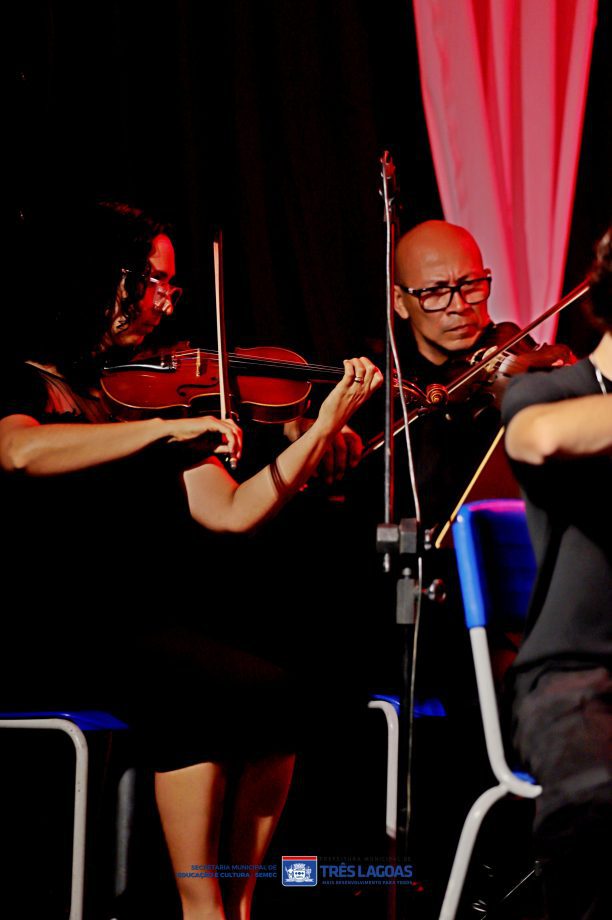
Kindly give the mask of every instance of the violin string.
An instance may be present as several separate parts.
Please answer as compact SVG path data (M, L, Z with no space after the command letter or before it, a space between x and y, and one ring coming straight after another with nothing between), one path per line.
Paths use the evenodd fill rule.
M286 370L290 371L301 370L305 372L311 372L342 376L345 372L341 368L330 366L297 362L283 361L271 358L258 358L229 353L228 357L236 367L257 367ZM203 357L216 355L216 352L191 350L184 352L172 352L173 357L178 357L187 362L196 362Z

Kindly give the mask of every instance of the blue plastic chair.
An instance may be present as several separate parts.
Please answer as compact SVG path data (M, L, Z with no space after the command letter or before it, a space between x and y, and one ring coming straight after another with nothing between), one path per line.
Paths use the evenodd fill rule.
M71 896L69 920L82 920L83 914L86 841L89 751L85 732L94 731L127 730L127 724L105 712L95 711L42 711L38 712L22 712L0 713L0 729L36 729L60 731L66 733L74 745L76 758L75 765L74 806L72 851ZM118 829L128 820L131 807L133 774L128 773L124 778L128 781L119 785ZM127 853L117 853L117 871L124 875Z
M453 535L467 626L469 630L488 757L498 784L482 793L472 806L462 829L440 915L440 920L454 920L475 841L483 820L492 805L508 793L532 800L541 794L542 789L530 775L512 771L505 757L486 629L493 625L501 630L517 632L523 629L535 576L536 566L527 528L524 502L512 499L474 502L462 506L453 526Z

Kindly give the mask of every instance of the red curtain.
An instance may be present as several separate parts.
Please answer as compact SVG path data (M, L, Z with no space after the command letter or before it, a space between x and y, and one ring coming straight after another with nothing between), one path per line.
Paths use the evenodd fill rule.
M495 320L512 319L522 327L560 298L571 215L596 12L597 0L413 0L423 96L437 178L446 219L470 229L482 248L484 260L494 273L491 313ZM555 331L555 319L537 329L536 338L552 342Z

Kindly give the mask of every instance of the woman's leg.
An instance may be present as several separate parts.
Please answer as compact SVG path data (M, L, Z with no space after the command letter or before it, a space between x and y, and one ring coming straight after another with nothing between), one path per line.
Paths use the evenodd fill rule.
M221 823L226 786L226 767L221 763L206 762L177 770L155 774L156 799L167 844L175 873L192 871L194 865L216 865L219 861L218 854ZM218 880L213 878L177 878L177 884L182 904L184 920L226 920Z
M246 762L237 783L229 835L229 864L257 865L262 863L281 814L289 791L295 760L294 755L277 754ZM254 873L247 879L233 879L227 884L225 903L227 920L249 920L256 878Z

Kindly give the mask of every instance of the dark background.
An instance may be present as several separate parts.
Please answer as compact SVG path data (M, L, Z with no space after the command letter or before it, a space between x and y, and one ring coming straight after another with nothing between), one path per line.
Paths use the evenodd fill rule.
M14 35L7 44L16 61L11 77L8 190L13 207L8 221L15 230L52 195L67 209L79 197L123 199L142 205L174 223L180 281L190 292L176 322L177 332L212 341L214 305L211 250L212 228L220 225L224 230L226 298L230 339L234 345L267 343L298 347L312 360L337 364L346 354L374 350L383 328L383 228L378 175L381 152L388 147L398 168L403 229L425 218L442 216L422 109L411 2L400 0L374 4L365 0L262 0L232 0L206 5L194 1L81 3L74 0L31 1L19 4ZM591 258L593 243L611 218L610 2L600 3L569 252L565 291L580 282ZM580 352L585 346L570 315L562 318L561 338L573 340Z

